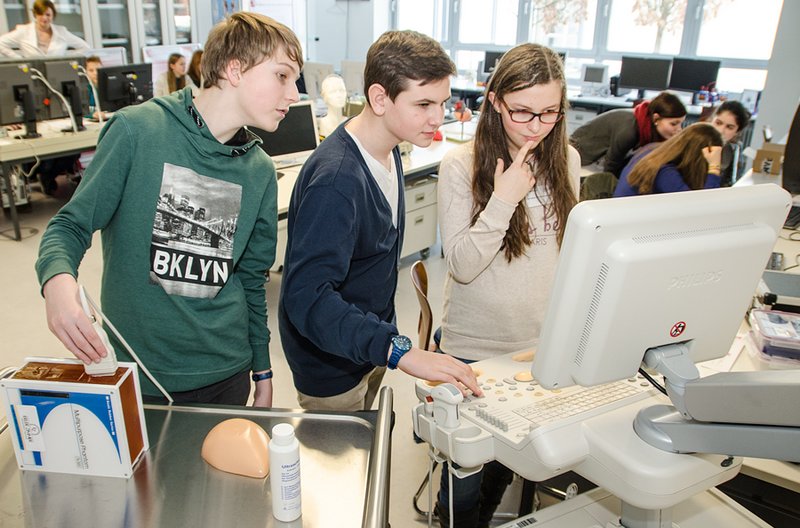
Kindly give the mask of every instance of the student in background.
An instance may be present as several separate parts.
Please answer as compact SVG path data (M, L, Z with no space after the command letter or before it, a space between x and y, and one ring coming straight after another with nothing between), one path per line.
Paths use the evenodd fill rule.
M99 92L98 79L98 71L102 66L102 61L100 57L92 55L86 58L86 73L88 78ZM97 103L94 96L94 91L89 87L89 107L90 113L85 117L96 119L97 115L96 109Z
M570 140L581 156L581 165L589 165L601 160L604 171L619 175L628 160L630 151L652 142L665 141L679 132L685 119L687 112L685 107L678 97L667 92L663 92L650 101L644 101L632 109L622 109L612 110L599 115L573 132Z
M505 53L488 83L474 139L447 153L440 165L438 192L439 222L447 271L445 285L441 351L470 362L508 353L532 350L537 344L550 295L563 232L569 212L576 203L581 162L577 151L568 145L564 112L567 107L566 84L561 60L556 52L537 44L522 44ZM453 479L453 490L449 490L448 470L443 470L437 509L441 527L449 527L449 495L453 496L453 520L456 527L487 526L513 474L498 462L490 462L480 473L463 479Z
M274 132L290 104L300 100L295 86L302 64L302 47L289 28L263 15L243 12L232 15L211 29L202 62L206 86L194 99L189 88L117 111L103 129L94 158L74 196L51 221L42 238L36 269L45 299L49 328L75 356L88 364L106 355L106 350L81 307L76 279L78 267L97 229L101 230L103 246L102 308L127 342L176 402L245 405L255 380L254 406L272 406L272 390L264 276L274 260L277 231L277 181L273 164L258 146L260 140L245 127L249 125ZM140 376L145 402L166 402L146 377ZM122 361L132 360L110 331L111 344Z
M159 76L154 85L154 97L158 97L170 94L176 91L181 90L186 86L194 86L191 80L186 74L186 59L181 53L172 53L168 59L168 69Z
M739 101L725 101L716 108L710 122L721 135L724 143L721 161L721 186L729 186L733 184L734 160L734 152L739 151L741 158L741 146L739 142L741 133L750 122L751 114Z
M403 238L405 210L402 163L397 145L404 140L425 148L430 145L444 117L444 103L450 99L450 78L456 67L438 42L415 31L388 31L368 48L364 73L366 104L364 110L326 138L303 166L293 190L288 213L288 237L279 308L279 327L285 355L293 374L301 408L315 410L355 411L370 409L386 369L399 369L418 378L463 384L477 394L481 394L472 369L452 357L419 349L397 330L394 299L398 280L398 266Z
M53 24L57 14L55 4L49 0L34 0L32 8L34 21L30 23L19 25L12 31L0 37L0 55L10 57L62 56L67 54L69 49L73 49L78 52L83 52L91 48L89 44L79 37L73 34L63 26Z
M199 89L202 85L201 67L201 63L203 52L202 50L196 50L192 55L187 72L188 77L190 78L195 87Z
M675 192L720 187L720 166L723 141L718 131L709 123L694 123L676 136L662 143L634 163L630 164L620 177L614 196L616 197Z

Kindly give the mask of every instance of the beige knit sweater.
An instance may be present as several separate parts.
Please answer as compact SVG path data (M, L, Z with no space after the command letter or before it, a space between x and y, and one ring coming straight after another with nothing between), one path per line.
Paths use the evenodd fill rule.
M545 221L543 204L549 204L550 197L538 182L535 189L541 201L531 192L526 199L530 222L531 243L525 254L508 262L500 248L515 207L493 195L475 225L469 226L473 208L471 185L472 147L472 141L450 151L441 162L438 187L439 225L448 271L445 283L441 349L445 352L459 358L479 360L506 353L531 349L537 344L552 286L558 255L558 246L552 217ZM569 175L577 197L579 181L580 158L576 150L569 146Z

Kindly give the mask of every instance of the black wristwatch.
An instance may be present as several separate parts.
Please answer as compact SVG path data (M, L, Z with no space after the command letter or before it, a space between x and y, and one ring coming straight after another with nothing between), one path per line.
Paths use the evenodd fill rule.
M407 336L401 335L397 335L391 338L392 346L392 351L388 360L387 367L392 370L396 369L400 360L413 346L411 341Z

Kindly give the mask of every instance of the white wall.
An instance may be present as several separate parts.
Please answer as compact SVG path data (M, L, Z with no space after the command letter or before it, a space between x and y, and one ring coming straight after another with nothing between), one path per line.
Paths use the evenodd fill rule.
M800 49L800 32L797 27L800 20L800 2L793 0L784 0L783 6L772 55L769 62L769 69L759 108L754 139L754 146L759 146L762 125L768 125L772 128L774 140L779 142L788 134L789 128L800 98L800 70L797 56Z
M369 47L379 35L388 29L389 19L389 0L316 0L308 2L308 60L331 64L338 70L342 60L364 60Z

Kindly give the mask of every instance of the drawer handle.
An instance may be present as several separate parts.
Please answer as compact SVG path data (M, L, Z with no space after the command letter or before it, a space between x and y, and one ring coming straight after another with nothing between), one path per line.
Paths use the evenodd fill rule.
M418 193L420 194L415 195L415 202L418 203L424 201L425 197L425 194L423 193Z
M414 223L416 225L420 224L424 222L424 216L420 216L415 218Z

